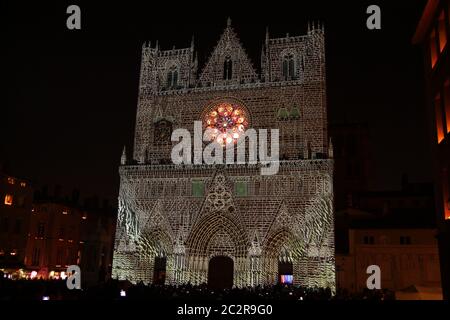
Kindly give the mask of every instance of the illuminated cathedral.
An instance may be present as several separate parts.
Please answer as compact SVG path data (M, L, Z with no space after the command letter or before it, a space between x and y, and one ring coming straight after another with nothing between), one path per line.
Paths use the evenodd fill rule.
M335 287L333 184L333 168L332 151L327 132L327 116L324 31L321 25L309 25L306 35L272 38L268 31L262 44L260 68L256 69L248 57L229 19L227 26L205 64L199 67L194 41L189 48L165 50L147 43L143 44L133 155L129 160L124 149L119 170L120 178L119 207L113 264L113 277L134 282L176 284L203 284L230 287L270 285L282 282L311 287ZM279 171L274 175L260 175L260 164L173 164L170 154L175 143L171 139L172 131L181 127L193 132L194 121L202 121L203 129L210 128L217 132L212 138L226 145L233 142L248 128L279 129L280 152ZM224 126L231 130L222 131Z

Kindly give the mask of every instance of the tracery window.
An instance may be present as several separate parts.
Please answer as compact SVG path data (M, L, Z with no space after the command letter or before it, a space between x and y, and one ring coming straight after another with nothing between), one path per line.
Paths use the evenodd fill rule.
M170 67L167 75L167 87L170 89L176 88L178 84L178 69L176 65L174 65Z
M283 79L286 80L290 80L294 79L295 75L295 68L294 55L292 54L286 54L283 58L282 67L282 71Z
M204 123L205 127L211 130L210 140L215 140L219 143L224 145L230 143L236 143L240 136L244 133L248 126L248 118L246 113L243 108L236 104L230 103L221 103L214 108L205 116Z
M227 57L224 62L223 76L223 80L231 80L232 78L232 61L230 57Z

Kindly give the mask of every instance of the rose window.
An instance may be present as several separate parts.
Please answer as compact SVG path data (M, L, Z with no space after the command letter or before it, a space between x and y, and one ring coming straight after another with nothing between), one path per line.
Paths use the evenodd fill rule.
M217 106L208 113L205 120L206 129L210 129L210 141L214 140L223 145L231 143L236 143L241 135L244 133L248 125L248 120L245 111L238 105L231 103L222 103Z

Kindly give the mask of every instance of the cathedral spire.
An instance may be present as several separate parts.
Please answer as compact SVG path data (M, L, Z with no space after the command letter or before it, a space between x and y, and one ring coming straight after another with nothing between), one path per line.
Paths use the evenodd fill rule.
M270 27L266 26L266 30L265 41L267 47L269 43L269 28Z
M191 51L194 51L194 35L193 33L191 40L191 48L190 46Z
M231 19L229 16L227 19L227 27L231 27Z
M126 152L126 147L124 146L121 158L121 165L125 165L127 161Z

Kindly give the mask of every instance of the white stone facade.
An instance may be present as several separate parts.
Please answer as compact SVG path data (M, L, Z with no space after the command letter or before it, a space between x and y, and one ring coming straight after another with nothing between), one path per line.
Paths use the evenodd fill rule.
M228 256L234 261L233 284L238 287L275 284L278 280L278 261L292 262L294 284L335 288L333 189L332 191L333 162L328 139L327 124L324 33L321 26L314 26L303 36L270 39L268 32L262 49L260 75L251 63L229 22L207 63L199 74L194 44L185 49L161 50L157 47L143 46L139 98L136 123L133 164L123 156L120 170L119 212L113 266L113 277L133 281L152 282L155 257L166 257L166 283L175 284L208 282L209 260L215 256ZM192 132L194 121L204 120L205 111L222 102L231 102L246 110L250 129L280 129L280 169L277 175L261 176L258 165L231 164L227 165L174 165L169 161L173 144L170 140L171 131L177 128L185 128Z

